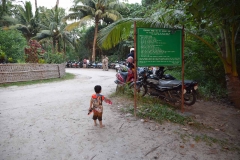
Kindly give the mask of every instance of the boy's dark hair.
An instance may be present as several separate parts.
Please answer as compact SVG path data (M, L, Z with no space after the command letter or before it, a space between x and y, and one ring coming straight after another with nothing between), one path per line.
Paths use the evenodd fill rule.
M96 93L100 93L101 89L101 86L100 85L96 85L94 88L94 89Z

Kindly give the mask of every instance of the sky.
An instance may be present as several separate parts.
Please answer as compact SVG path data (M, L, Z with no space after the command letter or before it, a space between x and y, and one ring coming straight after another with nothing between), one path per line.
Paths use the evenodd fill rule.
M52 8L56 5L56 1L58 0L37 0L37 5L40 6L44 6L48 8ZM59 0L59 7L61 7L67 10L73 5L72 0ZM19 0L19 3L21 3L21 1L25 2L26 1L30 1L33 7L33 11L35 11L35 0L23 0ZM137 3L141 4L141 0L128 0L128 3Z

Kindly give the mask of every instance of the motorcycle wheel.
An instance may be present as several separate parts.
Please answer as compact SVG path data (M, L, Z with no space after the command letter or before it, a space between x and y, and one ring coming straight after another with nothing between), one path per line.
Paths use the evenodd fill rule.
M147 86L143 85L137 85L136 87L136 91L138 95L142 97L146 95L147 91ZM131 89L134 94L134 83L132 83L129 85L129 89Z
M184 104L191 106L191 105L195 104L196 100L196 94L193 92L189 93L185 93L184 96Z

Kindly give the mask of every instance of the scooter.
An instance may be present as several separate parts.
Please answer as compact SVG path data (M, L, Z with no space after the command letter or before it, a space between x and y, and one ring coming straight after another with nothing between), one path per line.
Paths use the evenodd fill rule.
M123 89L126 85L130 85L133 82L134 78L134 74L132 70L128 68L127 67L127 72L123 72L120 70L122 70L121 68L126 68L126 66L122 65L120 65L120 68L119 68L117 73L116 74L116 80L114 81L117 85L116 90L117 93L122 87Z

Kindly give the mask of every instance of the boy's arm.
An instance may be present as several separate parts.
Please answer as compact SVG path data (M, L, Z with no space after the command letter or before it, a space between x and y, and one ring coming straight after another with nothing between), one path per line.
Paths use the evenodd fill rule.
M111 100L105 97L104 98L104 102L109 103L107 104L112 104Z
M92 98L90 101L90 105L89 110L93 109L92 108Z

